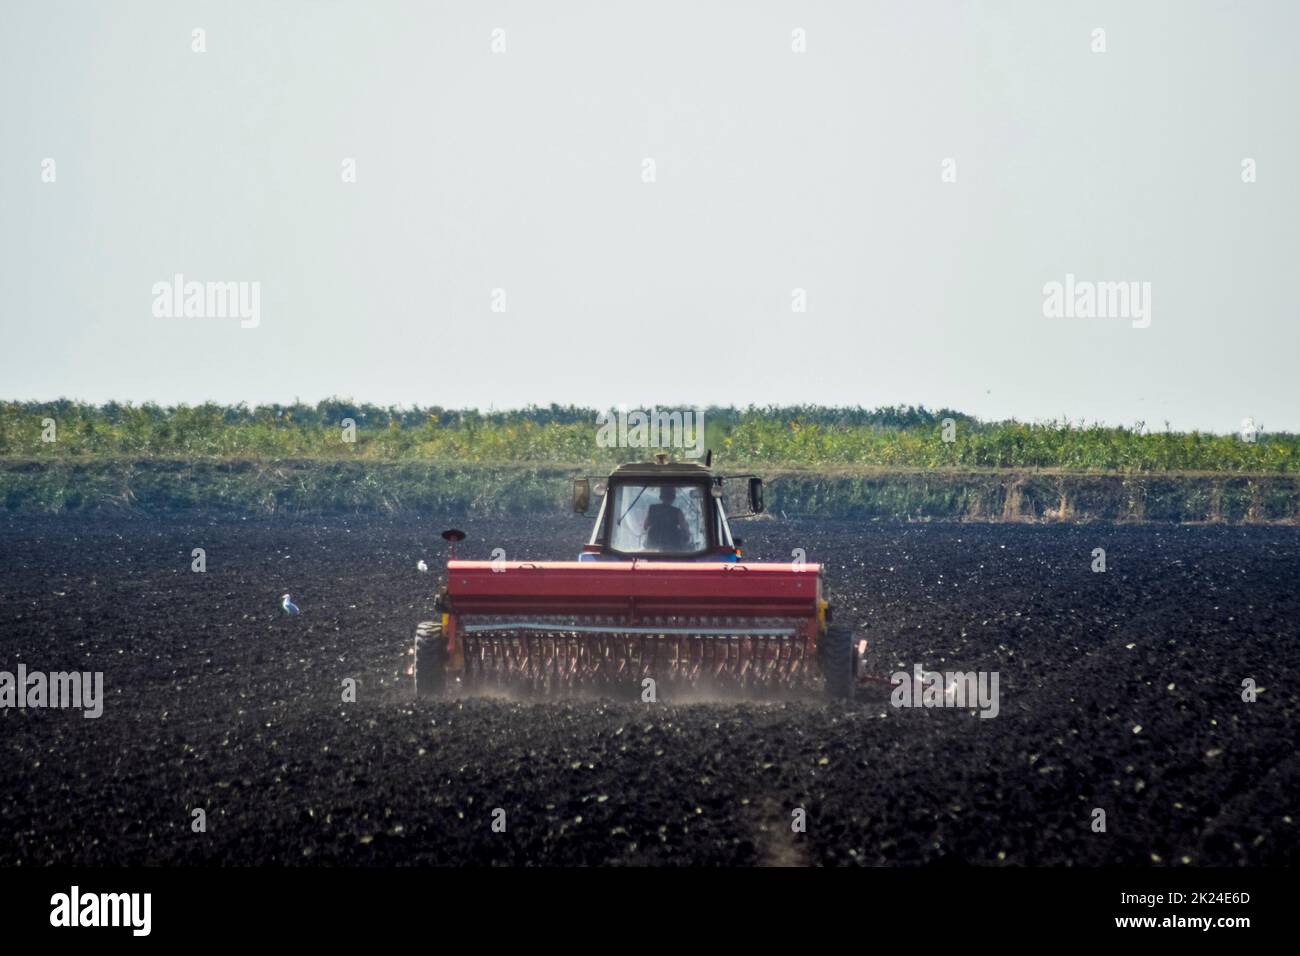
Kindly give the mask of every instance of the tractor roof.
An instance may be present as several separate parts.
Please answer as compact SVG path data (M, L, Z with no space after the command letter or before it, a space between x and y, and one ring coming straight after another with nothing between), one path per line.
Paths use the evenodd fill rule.
M611 480L627 478L678 479L710 479L716 476L712 469L701 464L693 462L668 462L662 463L650 462L646 463L628 463L617 466L610 475Z

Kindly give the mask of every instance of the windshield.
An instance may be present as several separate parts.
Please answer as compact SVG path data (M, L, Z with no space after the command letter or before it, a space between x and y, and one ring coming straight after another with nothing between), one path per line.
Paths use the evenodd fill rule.
M613 550L626 553L650 553L679 554L701 552L707 547L704 514L704 489L701 485L679 484L617 484L610 502L612 527L610 546Z

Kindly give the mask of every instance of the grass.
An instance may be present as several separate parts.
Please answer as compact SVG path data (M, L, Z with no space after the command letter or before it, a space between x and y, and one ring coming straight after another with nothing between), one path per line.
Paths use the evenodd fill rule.
M648 458L651 449L599 447L595 410L561 406L502 412L383 408L335 400L314 406L94 406L68 401L0 404L0 507L10 511L68 512L125 509L158 512L199 509L253 513L410 512L444 516L567 509L568 479L575 473L598 474L618 462ZM767 476L769 511L837 517L1214 521L1296 521L1300 510L1300 435L1262 435L1253 443L1234 436L1064 423L981 422L947 409L704 408L704 445L714 449L724 470L755 470ZM343 440L348 420L355 424L355 441ZM945 419L951 422L952 441L944 441Z
M163 513L192 510L247 514L412 513L442 520L471 515L562 513L568 509L571 468L514 464L442 465L424 462L325 461L321 459L200 461L157 459L59 459L40 461L0 461L0 506L9 511L62 513L112 511ZM770 513L858 519L1073 520L1207 522L1296 522L1300 517L1300 478L1288 475L1195 474L1133 475L1022 471L802 470L766 470L768 509Z
M497 413L440 409L396 409L333 400L316 405L224 406L89 405L68 401L0 404L0 459L139 458L250 460L301 459L600 466L646 457L647 449L598 447L595 409L554 406ZM1237 436L1063 422L982 422L949 410L932 412L922 408L840 409L800 407L754 409L704 408L704 440L728 467L830 467L942 469L1052 469L1082 472L1222 472L1292 474L1300 470L1300 435L1262 434L1252 443ZM345 441L345 422L355 423L354 441ZM944 441L944 420L952 421L952 441Z

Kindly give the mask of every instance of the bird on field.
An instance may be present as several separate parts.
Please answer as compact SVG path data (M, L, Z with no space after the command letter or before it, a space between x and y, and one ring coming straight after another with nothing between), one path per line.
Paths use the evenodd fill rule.
M425 561L422 559L417 562L417 570L422 573L426 573L429 569Z
M281 608L289 615L297 615L301 612L297 605L292 602L290 598L290 594L286 593L281 597Z

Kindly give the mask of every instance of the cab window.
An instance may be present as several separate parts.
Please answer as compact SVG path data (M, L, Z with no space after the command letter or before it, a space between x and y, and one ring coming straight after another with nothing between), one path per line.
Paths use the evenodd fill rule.
M609 502L611 527L610 546L613 550L626 553L663 554L685 554L703 552L707 546L707 530L705 520L705 490L702 486L665 483L616 484Z

